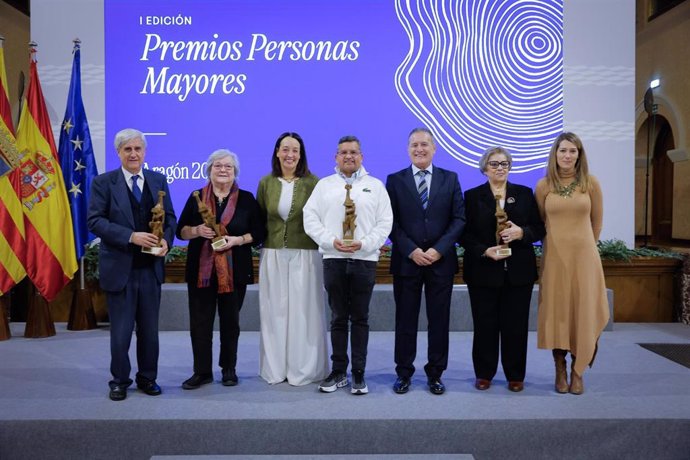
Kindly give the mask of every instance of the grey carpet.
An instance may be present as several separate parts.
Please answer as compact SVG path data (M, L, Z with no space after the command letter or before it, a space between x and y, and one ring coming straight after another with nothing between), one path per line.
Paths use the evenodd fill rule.
M482 393L474 389L471 356L472 333L452 332L449 365L443 377L448 389L441 397L428 393L422 369L426 347L426 333L419 333L417 369L411 391L405 395L394 395L393 332L371 333L367 370L370 394L356 397L341 389L331 394L320 394L314 384L296 388L286 384L268 385L258 377L259 333L242 332L238 358L239 385L228 389L217 382L193 391L183 391L179 384L191 374L191 352L188 332L162 332L159 379L164 395L152 398L132 389L126 401L115 403L107 399L109 344L107 329L77 332L65 331L65 324L58 324L56 337L41 339L22 339L23 323L11 323L13 339L0 343L0 460L47 458L52 459L147 459L155 455L343 455L426 454L429 458L441 454L467 454L478 458L686 458L690 448L690 370L642 348L637 343L690 342L690 326L679 324L617 324L615 330L602 333L597 361L585 374L585 393L580 396L556 394L553 390L553 362L549 351L536 349L536 334L530 332L526 385L523 393L510 394L500 368L491 389Z

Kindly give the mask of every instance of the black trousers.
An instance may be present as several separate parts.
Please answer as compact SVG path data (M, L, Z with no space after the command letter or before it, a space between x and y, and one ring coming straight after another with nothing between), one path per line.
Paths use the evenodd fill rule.
M395 356L396 372L399 377L405 377L409 378L414 374L415 368L413 364L417 350L417 336L422 288L424 288L428 323L428 338L427 363L424 368L427 377L431 379L440 378L447 367L449 342L449 327L450 307L454 275L438 276L431 271L423 268L419 276L394 276L394 295L396 306Z
M197 288L196 284L188 283L189 308L190 320L190 332L194 361L194 373L204 375L212 375L212 349L213 327L217 310L219 319L220 347L219 366L224 370L234 370L236 366L238 343L240 333L239 322L239 313L243 303L246 292L246 285L234 285L234 292L221 294L217 293L217 280L214 275L210 288Z
M497 371L500 344L500 353L503 370L507 381L524 382L526 368L529 312L533 285L513 286L506 283L503 287L483 287L468 285L474 328L472 357L476 378L492 380Z
M132 269L127 284L122 291L106 293L110 323L111 373L113 377L109 384L112 388L115 385L131 385L132 381L130 377L131 365L128 352L130 347L133 332L136 326L137 348L136 352L138 368L136 379L137 383L144 383L156 380L159 351L159 331L158 324L161 289L153 268L146 268Z
M369 306L375 281L376 262L348 258L348 259L323 259L324 281L332 314L331 322L332 364L332 371L346 372L349 363L347 354L348 344L348 329L350 329L352 365L352 370L365 370L369 335L369 327L368 320Z

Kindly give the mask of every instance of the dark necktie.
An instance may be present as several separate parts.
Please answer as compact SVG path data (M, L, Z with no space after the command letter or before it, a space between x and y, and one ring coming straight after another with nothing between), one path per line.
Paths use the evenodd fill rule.
M421 170L416 173L419 175L420 179L418 187L418 191L421 201L423 209L426 209L428 205L428 187L427 182L425 176L430 173L426 170Z
M132 193L137 201L138 202L142 201L141 200L142 195L141 190L138 185L137 182L139 178L139 176L134 174L131 178L132 182Z

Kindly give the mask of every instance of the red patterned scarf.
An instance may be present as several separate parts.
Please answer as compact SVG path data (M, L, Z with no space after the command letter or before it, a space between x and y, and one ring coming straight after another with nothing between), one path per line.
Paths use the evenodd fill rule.
M197 287L202 288L210 286L213 270L215 267L218 283L218 293L228 293L234 291L233 277L232 248L221 252L214 251L211 245L211 240L206 239L203 243L200 255ZM227 235L226 227L232 219L234 215L239 195L239 189L235 181L232 186L228 197L228 201L224 211L220 219L220 228L222 235ZM213 212L216 216L216 201L212 190L212 186L209 182L202 190L201 195L201 199Z

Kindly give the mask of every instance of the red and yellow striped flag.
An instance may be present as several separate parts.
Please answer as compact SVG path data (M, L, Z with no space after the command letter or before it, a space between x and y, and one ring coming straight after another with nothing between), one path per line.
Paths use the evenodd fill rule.
M20 173L17 167L18 161L18 153L16 147L12 121L4 58L4 50L0 39L0 296L8 292L11 288L25 277L24 258L25 243L24 236L24 218L20 202L18 198L20 181Z
M44 99L40 85L35 58L35 50L33 48L30 66L30 79L25 102L17 131L17 147L20 153L20 167L22 178L20 197L25 217L26 253L26 271L36 288L47 301L51 301L73 276L77 269L71 214L59 160Z

